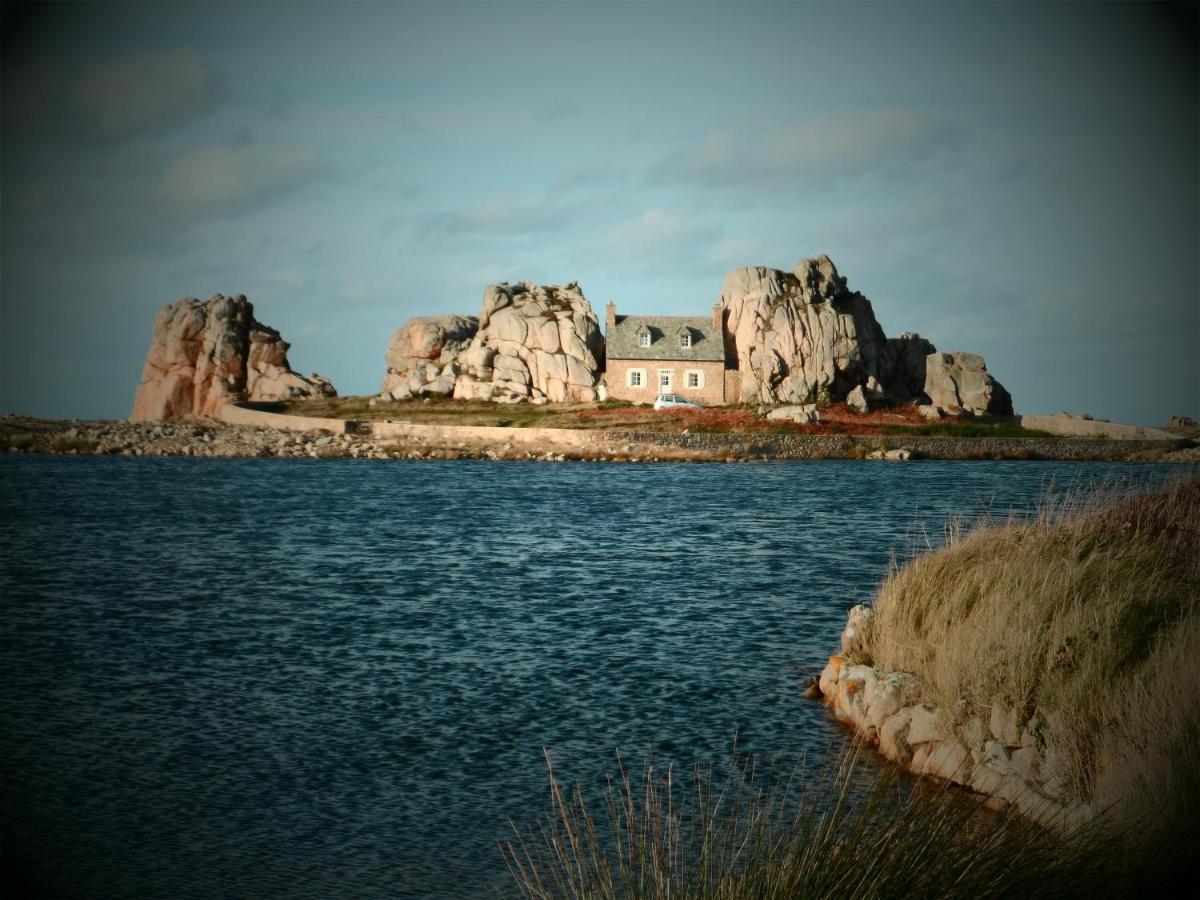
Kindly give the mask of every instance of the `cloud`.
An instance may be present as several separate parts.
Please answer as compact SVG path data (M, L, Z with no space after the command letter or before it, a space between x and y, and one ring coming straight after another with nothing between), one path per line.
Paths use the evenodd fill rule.
M316 155L311 150L300 148L277 148L250 146L212 147L197 149L174 161L167 169L162 180L162 195L174 206L191 210L209 210L262 199L295 187L316 177L322 168Z
M223 98L223 87L215 72L194 52L186 50L149 53L110 60L84 71L79 78L73 97L76 107L97 136L110 139L123 139L149 131L176 125L210 111Z
M763 132L722 130L709 133L699 144L666 157L650 170L652 180L719 185L737 185L755 182L806 179L832 179L860 174L879 167L916 162L954 144L954 135L942 120L924 111L908 109L889 109L829 114Z
M652 208L617 225L600 240L597 252L614 270L627 275L638 275L650 272L663 272L679 267L695 270L698 264L710 263L721 254L718 243L722 237L722 229L717 225L697 217L684 215L659 208Z
M586 211L578 204L549 202L539 203L524 203L505 195L496 195L476 205L456 210L443 210L426 216L421 227L426 236L441 236L490 233L511 235L545 233L564 228Z

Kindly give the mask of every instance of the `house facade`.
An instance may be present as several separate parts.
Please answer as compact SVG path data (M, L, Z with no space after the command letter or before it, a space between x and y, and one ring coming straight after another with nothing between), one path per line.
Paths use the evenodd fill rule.
M609 397L637 403L652 403L661 394L679 394L706 406L721 405L733 401L738 392L738 371L728 358L724 333L724 309L715 303L711 317L650 316L617 316L615 303L610 301L606 308L606 384Z

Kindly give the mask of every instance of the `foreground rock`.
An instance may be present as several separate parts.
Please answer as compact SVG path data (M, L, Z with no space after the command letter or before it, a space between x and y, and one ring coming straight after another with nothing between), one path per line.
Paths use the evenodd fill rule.
M841 637L841 653L832 656L819 678L819 690L836 718L850 726L888 758L917 775L937 776L989 796L994 806L1013 805L1030 817L1049 825L1071 825L1089 818L1092 810L1070 802L1068 787L1062 780L1064 763L1055 757L1045 721L1036 714L1028 715L994 698L987 716L956 717L922 701L918 678L908 673L882 671L862 662L875 616L869 607L854 606Z
M599 398L604 348L597 318L577 284L540 286L524 283L487 285L479 319L454 315L411 320L394 334L388 353L388 372L382 387L381 400L399 400L426 393L463 399L508 402L589 402Z
M255 320L252 305L244 295L227 297L218 294L205 302L190 297L170 304L157 313L152 337L130 418L135 421L162 421L215 416L225 403L243 400L269 401L337 395L330 381L317 375L305 377L291 370L287 357L289 346L275 330Z

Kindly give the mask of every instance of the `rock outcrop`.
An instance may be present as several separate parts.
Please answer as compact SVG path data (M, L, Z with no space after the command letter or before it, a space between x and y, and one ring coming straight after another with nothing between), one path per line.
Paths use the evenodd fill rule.
M858 292L851 292L829 257L801 260L792 273L761 267L736 268L725 280L719 303L725 308L727 335L741 373L742 402L799 404L841 400L870 377L891 388L896 369L897 351L888 341L875 318L870 302Z
M1073 801L1063 781L1064 760L1059 759L1046 722L1038 714L1029 715L997 698L984 714L954 716L921 700L920 682L911 673L882 671L864 662L874 619L872 608L856 605L850 612L841 640L841 653L832 656L818 679L818 688L836 718L850 726L888 758L915 774L941 777L989 796L993 805L1014 805L1025 814L1048 825L1067 825L1089 817L1092 810Z
M994 415L1012 416L1013 412L1011 394L987 372L984 358L974 354L958 353L931 353L926 360L924 392L934 406L949 414Z
M467 348L478 331L479 322L478 318L450 314L441 316L413 318L393 334L386 353L387 371L382 388L383 394L398 398L405 398L419 393L449 395L453 393L456 374L454 368L461 353Z
M725 311L727 354L735 359L741 374L741 402L795 404L848 400L856 411L867 412L872 404L927 399L947 413L1011 415L1011 395L986 371L982 357L966 354L937 354L934 345L916 333L905 332L898 338L886 338L867 297L850 290L828 255L799 261L792 273L761 267L739 268L726 277L719 302Z
M452 316L410 320L393 337L388 353L388 372L382 387L382 397L395 400L422 394L438 394L457 398L514 402L585 402L599 399L604 347L598 320L577 284L539 286L525 282L487 285L479 318Z
M217 294L207 302L190 297L170 304L157 313L152 338L130 418L135 421L156 421L215 416L225 403L244 400L279 400L337 395L330 381L315 374L305 378L291 369L287 358L288 344L277 331L255 320L251 303L242 295L228 297Z

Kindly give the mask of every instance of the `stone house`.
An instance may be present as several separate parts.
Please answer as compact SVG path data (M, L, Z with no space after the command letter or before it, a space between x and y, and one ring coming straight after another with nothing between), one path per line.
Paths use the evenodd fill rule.
M711 317L663 316L617 316L615 303L610 301L606 308L606 384L608 397L639 403L652 403L662 393L680 394L707 407L736 401L739 380L735 362L727 351L724 324L724 310L720 303L715 304Z

